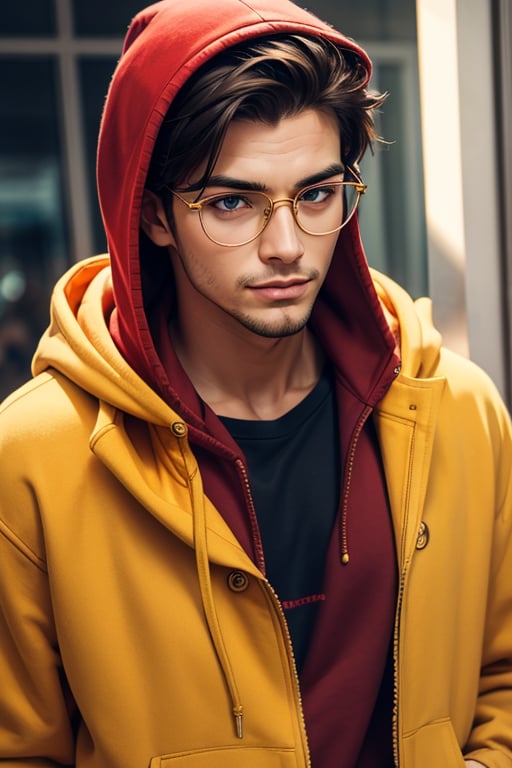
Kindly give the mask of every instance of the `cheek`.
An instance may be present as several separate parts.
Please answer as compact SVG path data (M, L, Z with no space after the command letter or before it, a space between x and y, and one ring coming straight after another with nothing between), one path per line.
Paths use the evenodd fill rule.
M220 257L216 252L215 245L212 249L202 241L200 244L189 241L186 248L179 246L179 254L176 258L191 284L195 287L202 290L222 292L235 282L235 277L232 262Z

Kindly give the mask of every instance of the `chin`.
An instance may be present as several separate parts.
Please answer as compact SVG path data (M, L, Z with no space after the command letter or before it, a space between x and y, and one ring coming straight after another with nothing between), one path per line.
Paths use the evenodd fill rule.
M309 314L305 317L296 320L291 318L285 318L273 323L251 317L237 317L237 320L248 330L261 337L278 339L293 336L301 332L306 326L309 319Z

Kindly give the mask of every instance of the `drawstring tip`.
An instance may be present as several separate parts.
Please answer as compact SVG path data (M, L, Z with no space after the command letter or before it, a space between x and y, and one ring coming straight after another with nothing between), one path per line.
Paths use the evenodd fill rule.
M234 709L234 713L236 729L236 734L238 739L243 739L243 725L242 720L243 716L243 712L241 707L239 707Z

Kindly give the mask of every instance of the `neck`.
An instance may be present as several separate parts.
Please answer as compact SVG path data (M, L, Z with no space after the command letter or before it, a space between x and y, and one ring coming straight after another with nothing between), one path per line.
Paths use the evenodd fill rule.
M277 418L293 408L314 388L319 379L323 363L323 356L319 346L311 332L306 328L296 334L283 338L264 338L236 323L229 332L213 323L206 328L192 321L171 325L170 333L174 348L183 367L199 395L218 415L236 418L254 420L260 419L269 420Z

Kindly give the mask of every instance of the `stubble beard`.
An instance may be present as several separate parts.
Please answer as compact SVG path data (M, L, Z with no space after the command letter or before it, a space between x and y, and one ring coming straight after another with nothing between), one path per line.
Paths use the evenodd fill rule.
M276 339L289 337L299 333L306 327L312 311L311 307L308 312L300 319L293 320L289 317L284 316L281 320L272 323L264 321L242 313L232 312L232 317L236 320L246 329L258 336L266 338L272 338Z

